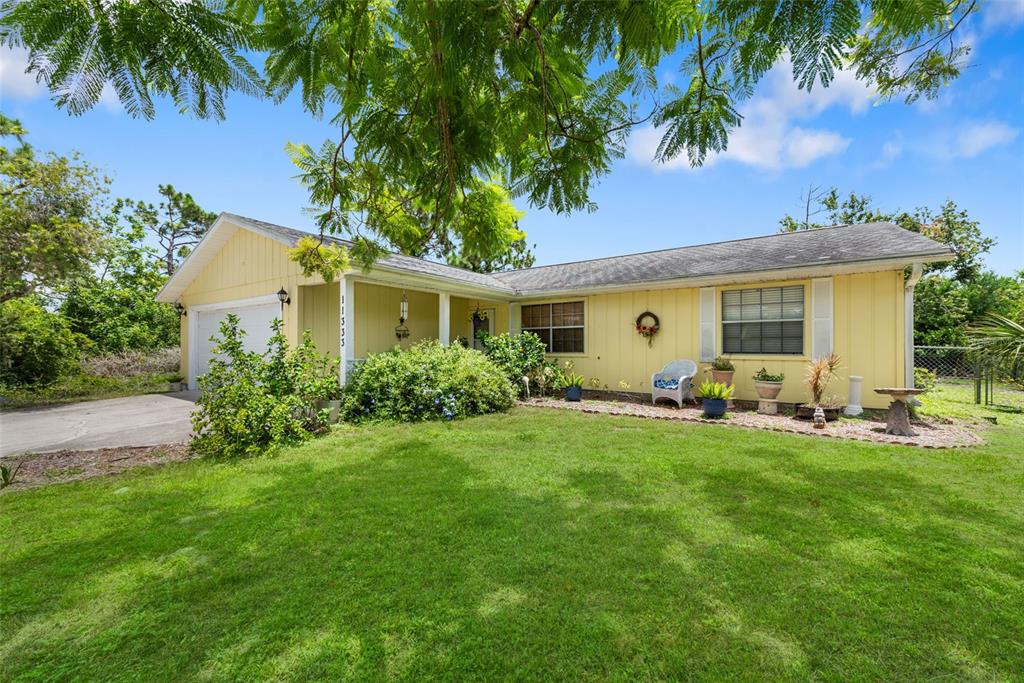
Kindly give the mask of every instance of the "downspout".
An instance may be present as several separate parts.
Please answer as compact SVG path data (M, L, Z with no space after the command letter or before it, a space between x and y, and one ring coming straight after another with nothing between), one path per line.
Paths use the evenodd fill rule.
M904 326L905 348L905 379L904 387L914 387L914 289L922 275L923 270L921 262L914 262L912 267L910 275L905 282L904 291Z

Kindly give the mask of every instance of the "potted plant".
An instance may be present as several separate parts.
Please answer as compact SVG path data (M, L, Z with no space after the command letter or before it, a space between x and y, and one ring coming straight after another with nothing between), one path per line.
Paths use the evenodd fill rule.
M337 362L333 362L325 358L314 362L304 370L308 373L299 384L298 390L301 394L315 400L316 411L322 413L326 411L325 421L330 425L339 422L344 390L338 381L337 368Z
M342 402L341 397L342 390L335 381L335 386L325 391L322 398L317 403L317 409L320 411L327 411L327 416L326 421L330 424L338 423L340 416L340 411Z
M582 396L582 386L584 379L582 376L574 372L571 372L565 375L565 400L572 402L577 402L581 400Z
M753 375L756 390L759 398L772 400L776 399L782 389L784 377L784 373L775 374L769 373L763 366L758 372Z
M734 387L723 383L704 381L700 387L700 392L702 396L702 401L704 416L710 418L720 418L725 414L727 406L727 402L731 397L733 393Z
M734 364L727 358L720 356L711 363L711 374L714 383L718 383L726 385L732 385L735 369Z
M828 386L838 375L838 370L840 366L840 359L837 354L833 353L826 356L813 360L809 363L804 382L808 387L812 395L812 403L796 405L796 417L803 419L813 419L816 408L821 407L827 421L834 421L838 419L842 406L834 399L824 399L825 393Z

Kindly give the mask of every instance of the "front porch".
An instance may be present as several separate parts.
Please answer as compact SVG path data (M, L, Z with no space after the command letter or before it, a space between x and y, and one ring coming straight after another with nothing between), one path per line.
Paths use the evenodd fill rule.
M340 374L343 384L351 367L371 354L387 351L397 345L406 348L424 339L435 339L444 344L460 341L478 347L473 325L494 335L509 331L513 304L506 301L479 298L400 282L390 283L349 274L338 282L299 286L296 317L299 332L309 330L318 349L342 359ZM408 336L399 336L395 331L400 325L399 319L403 297L406 302L407 318L402 325ZM481 314L474 323L473 313Z

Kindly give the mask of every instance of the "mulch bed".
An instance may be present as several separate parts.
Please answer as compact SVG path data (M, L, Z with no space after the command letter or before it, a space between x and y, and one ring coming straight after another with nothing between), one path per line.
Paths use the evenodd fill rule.
M140 466L155 466L194 458L189 452L187 443L152 446L111 448L81 451L64 450L56 452L5 457L4 464L14 468L18 462L22 463L14 482L3 492L27 489L49 484L69 482L118 473Z
M681 408L605 400L585 400L581 402L570 402L554 398L535 398L522 402L522 405L600 414L635 416L653 419L674 420L729 426L736 426L820 437L849 439L882 443L908 445L930 448L954 448L980 445L984 443L977 433L982 429L979 425L949 421L944 423L915 421L913 427L918 434L914 438L885 434L885 420L871 417L845 418L827 424L824 429L814 429L812 422L782 415L763 415L753 411L739 410L729 411L725 419L707 419L699 406L688 405Z

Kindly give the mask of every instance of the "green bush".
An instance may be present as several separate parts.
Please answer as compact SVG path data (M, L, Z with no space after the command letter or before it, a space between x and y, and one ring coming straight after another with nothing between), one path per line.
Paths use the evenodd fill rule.
M415 421L446 419L507 410L514 403L515 391L511 383L499 367L481 352L458 345L442 346L435 341L423 341L406 350L399 348L373 355L354 369L345 388L342 413L348 421L385 420Z
M918 368L914 368L914 387L920 389L931 390L936 385L937 379L937 373L926 368L916 367Z
M191 446L197 453L232 457L256 455L274 446L302 441L326 428L327 411L317 409L317 401L339 398L340 394L337 375L337 361L318 355L308 333L297 348L289 351L280 320L273 322L274 333L264 354L244 350L237 317L230 314L222 324L214 348L218 356L211 360L208 372L197 380L201 394L192 418L195 435Z
M179 314L169 304L156 302L154 288L137 288L108 281L98 281L76 286L70 289L59 311L68 321L74 331L91 339L97 352L104 353L134 351L146 351L179 346Z
M518 392L522 392L523 388L522 377L531 377L531 384L535 384L534 377L545 377L551 373L538 374L546 364L545 356L546 348L539 336L529 331L519 334L504 334L487 336L482 339L485 355L499 367Z
M77 371L81 343L87 342L72 332L64 318L43 308L34 298L27 297L9 300L0 306L0 383L10 386L51 384L63 376Z

